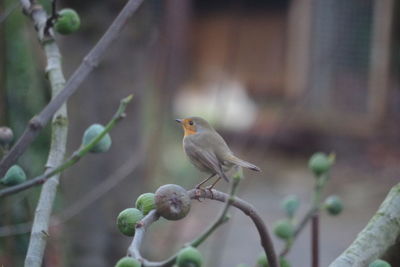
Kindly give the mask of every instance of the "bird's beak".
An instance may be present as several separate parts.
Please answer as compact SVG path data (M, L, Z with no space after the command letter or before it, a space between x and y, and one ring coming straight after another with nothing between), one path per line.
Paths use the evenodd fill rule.
M181 119L175 119L176 122L181 123L182 123L183 120Z

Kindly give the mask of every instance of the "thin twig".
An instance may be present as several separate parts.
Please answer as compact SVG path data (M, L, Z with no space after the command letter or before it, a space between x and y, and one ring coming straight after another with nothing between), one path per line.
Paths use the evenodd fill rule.
M0 191L0 197L2 197L22 191L34 186L37 186L44 183L48 179L56 174L60 173L71 166L78 162L81 158L87 154L115 125L118 121L125 117L125 113L124 112L128 103L132 100L132 95L122 99L119 107L117 111L101 133L89 143L86 145L81 147L70 156L64 163L57 167L39 176L29 180L28 181L18 185L1 190Z
M313 207L311 207L304 216L300 222L296 225L294 233L291 240L291 244L286 245L279 254L280 257L283 257L287 255L291 248L293 243L297 238L307 224L311 219L313 215L313 214L318 210Z
M123 164L101 182L79 199L78 199L71 205L63 209L61 213L52 216L49 227L57 226L65 223L103 197L112 189L129 176L141 163L143 159L143 148L138 151ZM26 222L13 225L4 226L0 227L0 237L3 237L28 233L32 227L32 222ZM21 200L25 198L24 196Z
M106 178L104 181L95 186L92 190L88 191L85 195L70 206L65 208L61 213L55 216L58 223L63 223L67 221L75 216L104 196L112 189L115 187L130 175L142 163L144 154L143 149L139 149L139 150L123 164Z
M319 267L319 215L321 203L322 191L329 177L329 173L323 173L317 177L315 187L313 194L312 205L312 209L315 211L311 218L311 248L312 267Z
M311 247L312 267L319 267L319 215L317 211L312 217L311 224L311 237L312 235L311 242Z
M262 219L251 204L237 197L231 198L228 194L215 190L210 191L208 190L203 190L194 189L187 191L192 199L203 198L213 199L222 202L231 202L231 205L239 209L251 218L257 229L261 240L261 243L264 249L271 267L279 267L279 263L274 249L273 244L268 232L267 228ZM148 213L137 226L135 233L135 237L128 251L128 254L137 256L142 262L144 267L168 267L174 264L177 255L175 255L164 261L156 262L150 261L142 257L139 251L146 229L154 222L158 220L159 217L155 211ZM189 245L193 245L193 243L189 243ZM200 241L203 242L205 238ZM192 242L196 242L196 238L195 240ZM197 242L196 245L200 245Z
M79 87L81 84L92 71L100 62L111 44L115 41L124 26L143 1L144 0L129 0L120 13L99 41L83 60L80 66L75 71L65 85L64 89L53 99L48 104L39 114L31 119L24 132L10 151L2 160L0 163L0 177L4 175L8 168L21 156L43 128L49 121L53 115L69 98ZM29 0L21 0L24 10L29 11L32 9ZM41 26L43 30L46 23L46 19L35 24ZM39 37L44 34L39 28L38 33ZM31 14L33 16L36 12Z
M49 34L50 29L52 28L55 22L59 15L58 16L57 9L56 0L52 0L52 2L51 7L52 5L51 12L51 16L47 18L46 25L44 31L47 34Z
M202 243L221 225L226 222L229 218L227 215L228 210L231 205L236 193L238 185L240 180L238 179L233 179L232 184L231 182L229 197L228 201L225 202L225 204L216 220L215 219L214 223L209 226L209 228L204 231L199 237L192 241L189 245L192 246L196 247Z
M321 206L320 201L321 203L321 197L322 191L325 185L329 178L329 174L323 174L321 177L317 178L313 194L312 200L312 204L311 206L304 216L300 222L296 225L294 233L291 239L291 243L286 245L279 254L280 258L285 256L289 253L293 243L297 238L307 224L313 217L315 214L319 213ZM313 232L311 232L311 239L313 239Z

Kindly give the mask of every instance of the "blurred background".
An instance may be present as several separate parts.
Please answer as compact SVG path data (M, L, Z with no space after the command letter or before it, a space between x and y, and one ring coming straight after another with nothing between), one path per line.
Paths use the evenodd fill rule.
M239 196L253 204L271 229L274 222L285 216L279 205L286 195L295 194L301 199L300 216L309 208L314 179L307 167L308 158L316 151L335 152L337 159L324 195L335 194L343 198L345 210L339 217L331 217L323 213L321 220L321 266L326 266L348 246L374 213L390 188L399 181L400 92L399 87L400 48L399 21L400 4L392 0L170 0L147 0L134 15L118 39L107 52L103 61L68 102L69 116L68 154L79 147L84 130L93 123L105 124L116 110L120 99L131 93L136 95L127 112L127 117L112 131L113 145L108 153L87 156L63 174L48 240L44 266L111 266L125 254L131 239L120 234L115 225L116 217L121 210L133 206L137 196L145 192L153 192L161 185L174 182L190 189L205 177L187 161L182 149L182 130L173 119L196 115L208 119L223 136L237 155L261 167L262 174L245 171L246 178L239 189ZM21 12L16 0L5 0L0 3L0 124L10 126L18 138L28 121L49 101L50 93L44 74L46 62L31 23ZM111 23L126 1L85 1L72 0L60 2L59 7L75 8L81 16L81 30L70 36L57 36L61 49L66 77L70 75ZM233 218L200 247L207 261L206 266L226 267L244 263L253 265L262 250L256 230L247 217L232 209ZM29 223L33 218L40 187L0 200L0 266L22 266L29 238ZM178 222L158 221L148 232L143 252L149 259L158 260L166 258L206 228L221 208L221 204L207 200L201 203L194 201L190 215ZM50 132L47 128L19 161L31 178L42 173L49 146ZM294 266L310 266L309 226L305 228L287 258ZM217 189L227 191L227 183L219 182ZM280 250L283 244L274 237L275 247ZM42 0L45 6L50 7L49 1Z

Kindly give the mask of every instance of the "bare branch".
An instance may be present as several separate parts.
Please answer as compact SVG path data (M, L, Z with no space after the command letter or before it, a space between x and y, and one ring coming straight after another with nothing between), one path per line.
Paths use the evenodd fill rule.
M229 200L225 202L225 204L216 220L201 234L195 239L187 245L190 246L197 247L207 239L217 228L228 220L227 213L229 208L232 203L232 200L235 195L238 186L241 179L234 179L230 186ZM141 255L139 250L141 242L143 236L141 235L138 237L135 236L132 243L128 249L128 255L133 257L142 261L145 260ZM173 255L168 259L163 262L163 264L174 264L177 255ZM137 226L141 227L141 223ZM139 241L134 239L141 239Z
M373 261L381 257L386 253L388 249L394 245L400 236L400 184L398 184L392 188L374 216L372 218L367 225L357 236L357 237L349 247L337 258L328 266L332 267L366 266Z
M68 120L66 103L58 107L55 111L52 122L52 135L50 148L46 166L45 174L50 174L49 179L43 186L35 212L27 254L25 260L25 266L41 267L47 239L45 236L48 231L51 213L59 181L59 173L55 173L51 174L51 168L61 164L64 159L66 148L68 128ZM24 11L33 21L47 59L46 73L50 83L52 99L62 90L65 84L65 80L61 64L61 56L58 46L53 38L52 34L49 30L45 31L47 15L44 9L34 1L33 2L22 0L20 2ZM47 42L44 41L46 37Z
M84 58L82 63L75 71L65 85L62 91L53 99L47 105L37 116L33 117L22 135L7 155L0 163L0 177L4 175L7 170L25 151L42 129L49 121L53 115L69 98L79 87L86 78L99 63L108 48L116 39L124 26L132 15L144 0L129 0L125 6L103 36L90 52ZM38 30L39 39L44 41L44 30L47 19L43 19L42 10L36 9L36 5L32 6L29 0L21 0L21 3L26 13L30 15L35 22L35 26ZM52 39L51 35L45 37Z
M227 213L229 209L232 204L234 198L237 191L238 186L241 179L236 179L234 178L230 184L230 190L229 197L216 220L200 235L190 243L190 246L192 246L196 247L205 241L219 226L226 222L229 218L228 214ZM242 173L241 170L240 173Z
M84 156L110 131L120 119L124 118L125 116L124 112L128 103L132 100L132 95L131 95L121 100L121 103L117 111L101 133L89 143L87 145L80 147L77 151L73 152L71 156L62 164L54 168L50 169L43 174L18 185L7 188L0 191L0 197L2 197L22 191L30 188L34 186L37 186L42 184L51 177L62 172L63 171L76 163Z
M142 163L143 159L144 148L140 148L137 152L129 158L119 167L112 173L105 178L102 182L98 184L79 199L69 206L63 209L61 213L52 216L50 225L49 227L57 226L65 223L103 197L111 190L124 180ZM4 226L0 227L0 237L4 237L9 236L22 234L30 232L32 222L26 222L13 225Z
M160 216L157 214L156 210L152 210L138 223L137 223L134 237L131 244L128 249L128 255L129 255L143 262L144 266L144 267L149 266L155 266L157 265L152 265L153 263L149 261L148 261L141 256L140 249L141 245L143 242L145 232L148 227L153 223L158 220Z
M261 240L261 244L263 247L271 267L279 267L279 263L274 249L272 241L268 233L267 228L259 214L255 210L253 206L247 202L237 197L232 198L227 194L213 189L211 193L209 190L203 190L193 189L188 191L191 198L196 199L200 197L216 200L222 202L231 202L231 205L241 210L245 214L251 218L257 229ZM159 217L154 210L147 215L137 224L134 238L131 245L128 250L128 254L132 255L143 263L143 267L168 267L174 264L177 254L164 261L158 262L152 262L142 257L139 250L146 230L153 222L157 221ZM198 246L206 239L202 239L201 242L197 242L196 239L188 244L192 246Z

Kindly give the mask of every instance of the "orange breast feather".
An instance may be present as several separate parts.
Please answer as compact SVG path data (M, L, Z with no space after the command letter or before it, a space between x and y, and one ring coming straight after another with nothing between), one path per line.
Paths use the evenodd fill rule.
M185 127L184 130L184 136L188 136L191 135L196 134L196 130L191 127Z
M190 125L190 120L186 119L183 121L184 135L185 136L187 136L192 135L197 133L196 126L194 125Z

